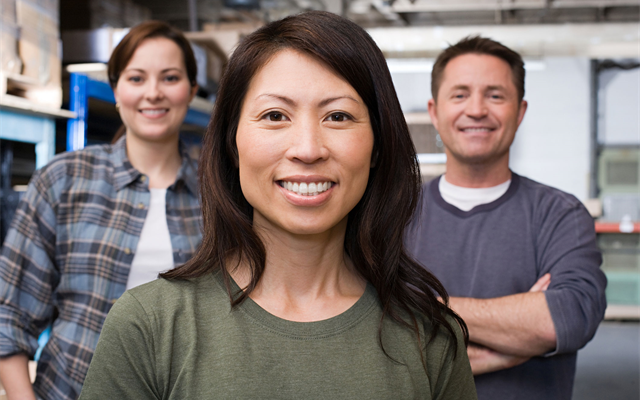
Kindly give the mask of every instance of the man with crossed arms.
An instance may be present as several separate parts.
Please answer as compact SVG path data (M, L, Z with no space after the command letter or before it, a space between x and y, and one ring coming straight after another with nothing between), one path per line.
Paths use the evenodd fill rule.
M600 269L601 254L597 248L593 220L580 202L573 196L518 175L509 170L509 149L528 106L524 98L524 64L519 54L493 40L473 36L451 46L438 57L432 72L432 98L428 104L429 115L444 144L447 157L446 174L424 186L421 201L413 221L407 229L407 247L414 257L439 278L450 295L450 306L467 322L471 341L468 352L480 400L530 399L535 400L571 399L576 361L576 352L592 338L604 315L606 278Z

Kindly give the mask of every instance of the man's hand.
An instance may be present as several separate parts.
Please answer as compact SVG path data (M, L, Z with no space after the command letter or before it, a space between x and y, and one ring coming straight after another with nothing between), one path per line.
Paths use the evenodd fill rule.
M521 364L529 360L529 357L523 357L504 354L482 346L470 343L467 349L473 375L478 375L510 368Z
M548 273L544 275L530 288L529 292L541 292L546 291L551 281L551 275Z

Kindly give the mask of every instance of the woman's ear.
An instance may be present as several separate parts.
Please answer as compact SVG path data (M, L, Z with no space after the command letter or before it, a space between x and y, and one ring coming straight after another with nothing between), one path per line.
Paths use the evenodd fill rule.
M375 146L372 152L371 160L370 164L370 168L375 168L377 164L379 154Z

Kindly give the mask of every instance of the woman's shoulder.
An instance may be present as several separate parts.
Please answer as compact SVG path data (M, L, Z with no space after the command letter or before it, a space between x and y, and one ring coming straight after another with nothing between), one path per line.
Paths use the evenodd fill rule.
M118 300L114 306L115 313L127 313L137 309L136 313L143 313L150 319L160 323L165 320L171 321L175 318L196 318L200 312L210 312L209 306L219 305L225 308L230 307L228 296L216 281L212 273L198 278L185 280L169 280L160 278L129 290Z
M57 155L46 165L34 173L33 181L48 187L52 186L61 181L72 181L84 178L95 179L97 174L102 175L106 169L112 168L112 158L111 160L112 149L112 145L93 145L80 150L65 152Z

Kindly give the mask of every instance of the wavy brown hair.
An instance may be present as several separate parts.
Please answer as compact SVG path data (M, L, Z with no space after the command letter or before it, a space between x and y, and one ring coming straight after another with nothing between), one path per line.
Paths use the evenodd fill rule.
M455 337L454 329L445 316L451 316L461 327L468 341L467 325L447 306L448 296L440 282L406 253L403 244L404 230L416 207L420 189L420 178L415 150L383 55L369 35L355 23L331 13L314 11L288 17L265 26L245 38L233 53L220 83L215 109L205 137L201 154L199 174L204 226L203 243L189 263L160 275L167 279L183 279L196 278L218 270L223 274L232 304L236 305L245 300L256 286L265 268L266 253L263 243L252 227L253 209L242 194L239 177L236 135L242 104L252 76L276 54L284 49L299 51L325 64L354 88L368 107L374 138L373 158L376 164L371 169L367 187L362 198L349 214L344 247L359 274L375 287L383 309L383 319L387 316L414 331L421 343L416 312L432 320L429 342L442 326ZM241 293L232 293L227 262L230 255L243 260L251 267L251 282ZM437 300L439 295L445 304Z

